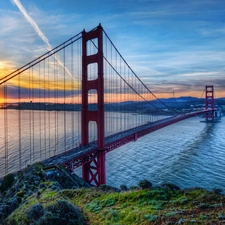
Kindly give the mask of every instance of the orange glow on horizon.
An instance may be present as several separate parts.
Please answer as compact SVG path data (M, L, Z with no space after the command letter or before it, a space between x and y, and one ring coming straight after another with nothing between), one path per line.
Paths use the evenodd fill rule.
M63 96L58 97L57 99L52 97L48 98L49 97L43 98L44 97L36 98L28 98L30 97L24 98L20 98L20 100L17 99L19 98L10 98L4 99L4 97L1 90L0 101L0 103L7 103L28 102L32 102L36 103L40 102L44 103L56 103L77 104L81 104L82 100L81 94L78 94L73 96L69 96L64 98ZM116 103L130 101L135 101L139 102L144 101L145 98L147 101L156 100L149 94L142 94L143 98L140 97L135 94L117 94L113 93L115 94L105 94L104 97L105 103ZM190 95L190 93L181 92L179 96L174 96L174 98L185 97L195 97L199 98L201 97L199 92L195 92L191 93L193 95ZM97 95L95 94L91 94L88 99L88 103L92 104L93 103L97 103ZM173 96L168 94L161 94L156 96L160 99L165 98L173 98ZM216 98L222 97L222 93L221 96L217 94ZM205 98L205 95L203 95L202 98Z
M66 75L66 79L64 79L64 75L61 71L61 74L58 70L55 75L53 72L48 74L45 70L45 72L27 70L6 82L8 86L12 86L24 88L29 89L38 89L59 90L77 90L79 89L81 85L79 81L78 81L76 77L67 76L67 73ZM0 79L4 78L4 77L13 72L16 70L12 63L4 61L0 61ZM55 76L57 77L55 80Z
M65 81L63 75L57 75L57 81L54 80L54 74L51 79L50 74L42 75L36 71L32 71L32 74L29 70L24 72L20 75L12 79L7 82L7 87L11 87L18 88L18 87L31 90L34 89L46 90L46 92L51 91L76 91L81 89L81 82L74 80L70 77L66 77ZM144 99L150 101L156 99L150 94L142 94L143 99L135 93L122 93L124 94L117 93L109 94L107 93L104 95L105 103L119 102L134 101L144 101ZM71 103L80 104L81 102L81 96L80 94L71 96L64 98L61 95L57 100L51 97L46 99L35 97L37 98L30 99L29 97L20 99L19 102L40 102L67 103L67 104ZM177 98L183 96L190 96L200 98L200 97L204 98L205 96L201 96L202 92L195 91L187 92L177 91L173 97L173 93L154 93L159 98ZM0 79L12 72L15 71L15 66L13 66L11 62L4 61L0 61ZM13 103L18 102L17 96L10 97L10 94L6 94L9 96L5 100L4 93L4 85L0 85L0 103L8 102L8 103L12 102ZM89 103L96 103L97 99L96 94L90 94L89 99ZM215 89L216 94L216 98L223 97L225 96L225 92L220 92Z

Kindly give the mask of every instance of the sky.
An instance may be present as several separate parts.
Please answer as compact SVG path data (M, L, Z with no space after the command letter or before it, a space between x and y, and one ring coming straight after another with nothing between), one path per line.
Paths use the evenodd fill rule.
M122 0L55 0L5 0L0 2L0 76L5 75L9 72L20 67L80 32L84 29L88 32L100 23L115 45L134 71L152 91L160 97L168 97L191 96L201 97L205 85L214 85L217 97L225 97L225 0Z

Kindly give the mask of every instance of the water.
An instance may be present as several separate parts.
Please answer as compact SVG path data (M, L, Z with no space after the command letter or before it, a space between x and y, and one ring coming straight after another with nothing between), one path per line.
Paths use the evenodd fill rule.
M122 184L129 186L137 185L137 182L143 179L149 179L154 185L158 185L162 183L172 183L177 185L182 188L200 187L208 189L216 188L220 188L224 190L225 178L224 174L225 168L225 139L224 132L225 122L223 118L220 123L201 123L199 118L192 118L172 125L152 133L140 139L136 142L130 143L117 149L107 154L107 160L106 164L107 170L107 184L118 187Z
M107 153L106 159L107 177L107 184L118 187L122 184L129 186L137 185L137 182L143 179L148 179L155 185L162 183L174 183L182 188L199 187L210 189L216 187L224 190L225 178L224 174L225 168L225 138L224 133L225 121L223 117L220 123L201 123L199 118L191 118L159 130L139 139L138 141L130 143L111 152ZM18 138L21 137L22 157L22 166L24 166L70 149L79 145L81 141L80 130L80 113L76 112L70 112L22 111L11 110L8 114L8 133L10 141L8 151L9 155L8 160L9 165L8 172L18 170L19 166ZM137 125L136 123L149 121L150 119L142 115L141 121L137 119L135 115L130 114L106 113L106 131L107 135L111 134L123 126L128 129L132 121L132 126ZM4 175L5 156L4 139L4 130L2 125L0 132L0 174ZM18 120L19 116L25 131L19 137L18 130ZM94 139L97 133L93 133L89 139ZM107 117L113 117L114 121L107 121ZM4 111L0 111L0 120L3 116ZM75 171L80 175L81 169ZM33 138L26 138L29 136ZM30 118L31 122L27 119Z
M0 177L2 177L6 174L17 171L24 168L28 165L38 162L50 157L67 151L80 146L81 142L81 113L76 111L66 112L68 111L52 111L30 110L0 110L0 119L1 123L0 130ZM152 121L162 119L163 116L158 117L150 115L134 115L131 113L105 112L105 132L106 136L144 124L147 121ZM90 122L89 127L89 142L97 140L97 127L95 122Z
M74 112L68 112L66 113L58 111L49 111L9 110L5 111L0 109L0 119L1 123L0 130L0 177L1 177L10 172L14 172L36 162L41 161L52 156L71 149L71 148L79 146L81 138L80 131L80 113ZM8 166L4 166L6 162L5 155L8 155L7 162ZM7 123L5 123L4 118L7 118ZM7 135L4 134L6 130ZM8 144L7 148L4 147Z

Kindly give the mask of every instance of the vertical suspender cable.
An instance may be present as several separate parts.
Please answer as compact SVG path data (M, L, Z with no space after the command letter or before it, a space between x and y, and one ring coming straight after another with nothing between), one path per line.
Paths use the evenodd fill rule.
M113 72L111 67L109 67L110 79L110 86L114 88L113 89L111 93L110 91L110 104L112 105L114 102L113 97L115 85L117 88L117 85L113 84ZM114 127L114 131L113 134L117 129L117 121L116 119L114 124L113 122L115 114L114 112L113 114L113 111L112 106L110 110L111 116L111 127ZM112 45L110 45L110 61L112 64Z
M32 113L31 110L31 73L30 68L28 72L29 74L29 85L28 89L29 95L28 93L29 97L29 103L28 101L29 107L29 140L30 146L29 144L30 158L29 162L31 165L32 161L32 134L31 129L32 131L31 118L32 120L31 113Z
M56 120L57 116L57 98L56 100L57 96L56 94L57 90L57 84L56 69L56 63L55 54L54 57L54 100L55 112L54 123L55 127L54 128L55 132L55 136L54 141L55 139L54 155L56 154L57 146L57 118Z
M42 66L44 66L43 71L44 69L43 73L44 75L43 79L44 85L43 89L44 87L44 97L43 102L44 106L43 110L45 111L43 111L44 117L44 146L45 160L46 158L46 150L47 146L46 139L46 70L45 59L43 62L44 65Z
M63 83L64 81L63 85L64 85L63 89L64 105L64 120L63 118L64 122L64 151L66 151L67 145L66 141L67 142L66 124L66 81L65 68L66 64L65 66L65 46L63 49L63 66L64 64L63 68L64 66L63 75L64 76Z
M59 125L58 127L59 114L58 110L59 98L59 69L58 64L55 65L57 66L56 69L57 67L56 72L56 152L58 152L59 148L59 144L58 137L59 139L58 133L58 129Z
M108 80L108 77L106 77L107 73L104 63L105 63L103 60L104 76L105 74L104 79L104 94L105 92L106 93L106 84ZM106 118L106 114L105 112L104 118L105 116L104 120L105 122L104 126L105 134L106 137L108 135L107 128L107 126L106 126L108 123L108 118ZM102 43L104 43L103 52L103 58L104 56L107 57L107 46L105 42ZM105 101L108 101L108 96L107 98L106 94L105 95ZM105 106L105 110L106 112L106 107Z
M50 119L51 121L50 112L51 114L50 108L48 110L48 157L52 156L51 155L51 151L50 153L51 147L51 126ZM50 57L48 57L48 69L47 82L48 86L47 84L48 94L48 100L47 102L49 108L50 106L51 108L50 103L50 64L49 60L50 62Z
M79 81L78 86L78 94L76 100L78 104L79 104L77 113L76 118L76 120L75 120L77 124L75 125L78 127L77 132L78 136L77 143L77 147L81 145L81 133L80 129L81 125L81 94L81 88L82 78L81 74L82 74L81 70L82 66L81 62L82 56L81 52L82 52L81 42L80 41L78 46L77 44L77 50L78 62L77 69L78 81Z
M71 127L72 141L71 139L72 143L70 144L72 144L71 148L74 148L75 147L74 142L75 135L74 132L74 78L73 80L72 76L74 76L74 70L73 63L74 57L73 42L71 45L71 75L72 73L71 79L71 104L72 108L71 115Z
M34 97L34 89L33 85L34 81L33 77L34 79L33 74L33 66L31 69L32 76L31 81L32 96L32 100L31 105L32 103L31 107L32 113L32 152L33 160L32 158L33 162L32 160L33 163L35 160L35 153L34 151L35 147L35 143L34 139L35 141L34 134L34 126L35 128L34 123L34 100L35 102Z
M5 175L8 174L8 115L7 106L8 108L7 103L8 102L7 95L7 81L4 85L4 129L5 145Z
M22 149L20 148L22 148L21 143L21 89L20 74L18 77L18 120L19 140L18 139L19 143L19 168L21 171L22 167L22 160L21 155L22 157L21 153Z
M41 138L42 134L41 127L41 85L40 70L40 62L39 64L39 70L38 75L39 73L38 77L39 75L39 85L38 90L39 104L38 102L39 106L38 110L39 118L39 139L40 153L39 151L40 155L40 161L42 157L42 153Z

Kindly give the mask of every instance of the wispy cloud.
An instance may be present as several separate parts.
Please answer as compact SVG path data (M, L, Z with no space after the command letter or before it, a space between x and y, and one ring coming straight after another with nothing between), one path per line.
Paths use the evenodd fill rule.
M53 49L52 48L51 44L50 44L48 39L41 30L37 24L31 17L27 12L19 0L12 0L16 5L19 9L20 11L27 20L31 25L34 29L40 38L45 42L46 46L49 51ZM59 65L63 67L70 76L73 77L73 76L70 71L66 68L59 58L58 55L55 54L54 56L59 64Z
M1 32L0 37L0 61L12 62L20 66L26 63L31 59L37 57L45 52L49 45L55 46L59 44L85 28L88 31L101 22L107 33L121 53L139 77L158 93L165 90L170 91L173 89L185 90L198 89L198 86L209 84L214 84L222 87L225 68L224 60L225 56L224 52L225 46L224 37L225 33L224 24L224 4L223 0L185 1L176 0L172 1L158 0L141 0L113 1L105 1L101 4L84 0L82 5L71 0L64 2L53 1L44 2L44 0L36 1L31 0L28 5L22 5L23 1L15 0L11 0L16 6L15 2L20 3L20 11L13 11L15 8L9 11L0 9L1 16L0 21ZM37 26L31 22L27 23L29 18L22 20L22 15L21 10L26 12ZM94 9L99 8L101 12Z
M45 42L48 50L50 51L52 48L52 46L50 44L48 39L41 30L38 26L36 22L31 18L23 6L20 2L19 0L12 0L19 9L24 16L34 29L37 33L40 38Z

